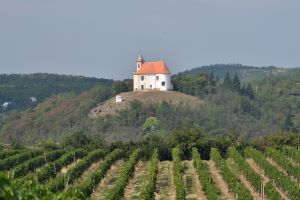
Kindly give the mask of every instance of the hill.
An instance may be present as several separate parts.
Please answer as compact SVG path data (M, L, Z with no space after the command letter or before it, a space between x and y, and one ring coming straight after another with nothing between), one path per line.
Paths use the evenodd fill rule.
M300 69L290 69L286 72L269 74L269 82L256 80L246 83L237 77L228 76L224 81L218 79L215 75L199 74L190 75L180 74L172 77L175 91L166 93L160 92L139 93L125 92L130 87L119 87L123 85L130 85L130 80L125 83L121 81L115 82L110 86L98 86L79 92L60 93L49 97L37 105L21 112L14 112L4 117L0 115L0 134L1 142L6 143L16 139L28 144L33 144L41 140L51 139L59 142L66 136L75 132L83 132L93 135L99 135L105 138L108 142L119 141L135 141L140 140L150 133L164 137L173 131L185 128L197 128L210 135L222 135L233 132L242 134L247 138L281 132L296 132L300 130ZM115 96L119 92L125 101L121 103L115 103ZM148 122L155 123L154 129L150 132L144 127L149 126Z
M101 103L90 111L89 115L91 118L95 118L99 116L114 115L118 113L119 111L124 110L129 108L131 102L135 100L139 100L142 104L159 104L164 101L174 105L177 105L181 104L186 106L187 105L193 108L199 107L203 101L196 97L191 96L186 94L174 91L150 91L148 92L127 92L119 94L122 98L123 102L116 103L115 97L112 98Z
M26 144L33 144L39 141L51 138L59 142L64 137L68 135L68 133L80 130L84 130L88 123L88 112L100 102L111 96L111 91L109 88L102 86L98 86L78 94L73 92L69 93L63 93L49 97L43 102L38 104L37 106L18 113L14 113L7 118L4 123L0 124L0 138L3 143L10 141L14 138Z
M248 81L246 82L257 80L261 80L266 79L267 75L273 74L274 75L283 74L287 72L292 69L284 68L280 68L272 66L268 67L262 67L248 66L240 64L216 64L212 65L199 67L194 68L190 70L183 71L182 74L189 75L193 75L197 74L202 73L210 74L211 73L220 78L220 79L224 79L227 73L229 73L232 77L236 74L244 81Z
M14 110L22 110L30 107L34 107L38 102L43 102L46 98L51 96L55 94L66 92L72 92L79 93L83 91L98 85L112 86L112 80L105 79L91 78L80 76L62 75L42 73L37 73L35 74L0 74L0 106L5 102L9 102L8 108L0 107L0 109L0 113L9 111ZM35 99L31 99L32 96Z

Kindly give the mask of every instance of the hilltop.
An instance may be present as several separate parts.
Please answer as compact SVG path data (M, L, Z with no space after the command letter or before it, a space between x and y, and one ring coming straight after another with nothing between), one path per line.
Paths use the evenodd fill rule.
M184 94L179 92L173 91L150 91L146 92L126 92L119 94L122 98L123 102L116 103L115 96L99 104L94 108L90 111L89 115L91 118L95 118L99 116L114 115L118 113L119 111L124 110L129 108L131 102L135 100L139 100L142 104L159 104L164 101L169 103L173 105L177 105L181 104L193 108L199 107L203 102L203 101L196 97Z

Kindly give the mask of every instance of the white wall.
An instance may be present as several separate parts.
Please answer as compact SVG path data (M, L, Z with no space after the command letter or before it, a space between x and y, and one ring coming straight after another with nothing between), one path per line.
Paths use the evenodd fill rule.
M158 90L165 91L170 90L172 89L171 78L170 74L158 74L154 75L154 74L152 75L134 75L134 91L136 91L136 88L139 92L141 89L141 85L144 85L144 91L151 90ZM144 80L142 82L141 77L142 76L144 76ZM160 79L156 80L156 76L160 77L158 78ZM163 87L162 82L165 82L165 84ZM152 88L150 87L152 84Z

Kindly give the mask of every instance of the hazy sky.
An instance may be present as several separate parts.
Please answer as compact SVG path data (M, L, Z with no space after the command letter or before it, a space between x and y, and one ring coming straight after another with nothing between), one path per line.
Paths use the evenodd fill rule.
M165 60L172 72L177 72L203 65L219 63L239 63L249 65L266 66L273 65L287 67L300 66L300 0L117 0L0 0L0 73L21 73L44 72L72 74L119 79L131 77L135 67L135 60L140 48L146 61Z

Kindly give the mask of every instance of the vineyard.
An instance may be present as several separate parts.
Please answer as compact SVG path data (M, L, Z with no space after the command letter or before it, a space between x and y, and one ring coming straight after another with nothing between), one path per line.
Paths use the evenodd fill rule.
M169 156L173 159L165 160L161 159L160 150L154 149L150 152L144 152L143 148L138 147L127 150L118 148L87 150L78 148L70 150L63 149L47 150L36 148L21 150L0 150L0 169L2 173L0 181L0 199L81 199L126 200L130 199L143 200L158 199L165 200L192 200L201 199L206 200L233 199L250 200L255 199L262 200L266 199L273 200L295 200L300 199L300 150L294 147L288 146L277 148L268 147L262 152L249 146L240 150L234 147L229 147L223 156L218 148L211 148L209 154L210 160L203 160L197 148L193 147L188 160L179 147L172 148Z

